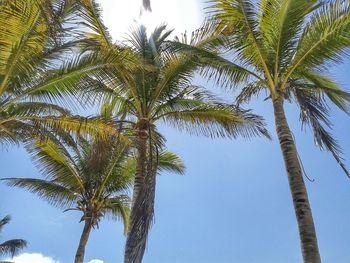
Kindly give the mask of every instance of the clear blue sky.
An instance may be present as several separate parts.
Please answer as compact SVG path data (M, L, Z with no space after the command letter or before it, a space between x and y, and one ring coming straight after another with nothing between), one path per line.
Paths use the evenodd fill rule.
M167 147L182 156L187 166L187 171L185 177L166 173L158 177L155 224L151 230L148 248L143 263L298 263L302 261L299 244L297 227L282 159L274 130L271 105L267 102L257 102L250 105L256 113L265 116L273 136L272 142L258 137L249 141L241 139L235 140L197 138L167 128L161 127L168 140ZM320 152L314 145L310 131L301 132L298 120L298 113L294 107L288 106L288 115L306 171L316 182L306 182L315 220L321 254L324 263L349 263L350 223L350 181L327 152ZM0 190L0 215L12 214L14 220L2 233L1 240L13 238L25 238L30 242L25 252L42 254L53 258L61 263L71 263L83 225L79 224L80 214L75 212L64 213L48 205L37 197L22 190L8 188L1 185ZM122 262L124 239L121 223L106 220L101 223L100 228L92 233L86 252L86 260L100 259L107 263ZM36 177L40 176L37 170L30 161L27 154L21 148L11 147L0 151L1 177ZM350 167L350 118L336 109L332 114L332 119L335 126L334 133L343 146L347 166ZM333 74L343 87L350 91L350 62L332 69ZM233 96L227 93L226 100L232 100ZM197 82L204 84L203 80L197 79Z

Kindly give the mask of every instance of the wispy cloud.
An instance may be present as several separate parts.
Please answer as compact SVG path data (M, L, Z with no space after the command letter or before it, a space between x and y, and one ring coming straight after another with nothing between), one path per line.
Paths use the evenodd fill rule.
M94 259L88 262L89 263L105 263L101 260L97 259Z

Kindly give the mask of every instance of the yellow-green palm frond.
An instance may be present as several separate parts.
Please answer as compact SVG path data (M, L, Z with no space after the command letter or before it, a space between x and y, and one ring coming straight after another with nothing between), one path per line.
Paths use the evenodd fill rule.
M106 27L103 23L102 18L101 9L98 3L94 0L80 0L81 8L79 14L82 20L81 24L89 29L84 33L85 37L84 41L86 42L86 49L92 50L93 49L98 50L102 50L107 51L115 48L112 43L112 39Z
M339 63L348 53L348 49L350 45L350 10L348 5L343 3L343 1L337 1L324 6L313 13L304 29L297 46L291 62L289 66L285 68L285 78L292 77L294 72L300 69L303 71L310 70L324 70L327 62L332 62Z

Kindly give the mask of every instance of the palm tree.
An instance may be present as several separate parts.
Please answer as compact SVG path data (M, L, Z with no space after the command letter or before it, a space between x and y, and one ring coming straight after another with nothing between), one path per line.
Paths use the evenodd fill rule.
M86 40L91 51L101 50L106 53L121 52L128 52L127 66L121 69L118 64L107 78L96 75L85 78L87 83L84 91L90 89L96 98L104 103L103 110L110 117L116 116L128 124L134 135L134 145L137 150L137 167L134 186L130 222L125 251L125 263L141 263L145 249L149 230L153 219L156 178L155 173L158 161L157 152L163 146L164 138L157 130L156 124L161 122L189 132L193 134L202 134L213 137L222 136L236 137L239 133L246 136L261 134L267 135L262 119L255 115L223 103L210 93L191 83L193 75L200 63L196 56L178 56L175 52L171 52L166 40L172 31L166 31L166 26L161 26L154 31L149 38L146 32L146 28L142 26L132 33L127 45L116 45L112 43L108 32L102 22L98 5L89 0L85 0L81 15L89 29Z
M341 152L339 145L326 128L331 128L327 103L330 101L342 110L347 112L350 95L337 86L336 82L328 76L326 71L330 65L341 62L350 47L350 24L349 5L344 1L288 0L260 0L257 6L254 0L214 0L209 8L211 13L208 25L203 29L208 34L216 35L216 44L209 47L195 49L180 43L177 48L192 54L195 53L203 58L209 65L202 73L208 76L215 74L216 80L230 87L245 84L236 101L239 104L247 102L264 90L268 93L268 99L272 104L274 111L276 130L284 160L298 224L304 262L311 263L317 263L321 262L313 218L294 138L288 123L284 108L285 101L294 102L300 109L300 118L303 124L309 125L313 131L316 144L322 149L330 151L345 173L350 176L342 161ZM225 57L217 57L218 52L221 48L227 51ZM208 61L208 53L210 49L215 51ZM231 55L235 58L231 61L227 58Z
M135 158L128 151L127 144L114 137L95 139L91 142L81 138L76 145L70 136L65 136L64 141L53 138L45 141L40 140L28 146L34 160L47 179L25 178L8 178L2 179L9 185L27 189L55 206L68 211L73 210L82 212L81 222L85 222L75 257L75 263L83 263L86 245L92 229L98 227L99 221L108 215L114 218L122 218L125 232L127 231L129 216L129 199L126 193L130 186L136 170ZM160 156L159 171L163 169L183 173L184 166L180 158L170 152L161 152Z
M75 106L68 98L76 95L73 89L79 82L80 78L92 72L100 71L109 63L104 59L104 63L97 65L93 63L98 61L95 56L88 55L75 58L69 53L78 43L69 30L76 17L76 5L73 0L20 0L14 1L2 0L0 12L0 135L1 142L16 142L24 140L44 130L51 131L57 129L64 129L68 131L77 131L88 133L106 129L111 132L106 125L101 123L98 119L73 116L69 110L57 105ZM114 66L120 58L108 56ZM65 56L71 58L66 61Z
M125 192L129 186L131 178L130 173L130 168L125 160L124 149L115 145L111 145L108 140L96 140L91 143L81 138L77 145L67 136L64 142L53 139L49 139L45 141L40 140L28 146L34 160L46 178L47 179L23 178L4 178L8 185L24 188L36 194L50 203L50 204L63 209L66 211L73 210L82 212L81 222L84 222L84 226L79 243L75 258L75 263L83 263L85 250L86 245L92 228L98 227L99 221L105 216L110 215L114 218L121 217L126 231L128 223L128 198Z
M14 240L9 240L4 242L0 244L0 254L1 256L9 254L13 257L16 254L27 245L27 242L25 240L21 239L12 239ZM4 226L8 224L11 220L11 218L8 214L7 216L0 220L0 232L1 232Z

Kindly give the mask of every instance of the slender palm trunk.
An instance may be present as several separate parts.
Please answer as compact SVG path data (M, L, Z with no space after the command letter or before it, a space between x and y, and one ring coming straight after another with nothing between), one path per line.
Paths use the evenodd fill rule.
M92 227L91 220L85 220L84 227L80 240L78 248L76 252L75 260L74 263L83 263L84 259L85 252L85 248L90 234Z
M286 168L296 216L298 224L303 258L305 263L321 263L315 228L307 192L303 178L301 167L298 157L295 143L286 118L283 105L283 99L281 97L273 101L276 129Z
M153 220L156 179L156 173L150 166L150 162L149 158L152 153L148 152L148 140L147 136L139 135L138 142L138 153L137 168L135 178L132 203L129 228L126 242L124 263L141 263L146 246L149 230ZM143 134L147 133L145 130Z

